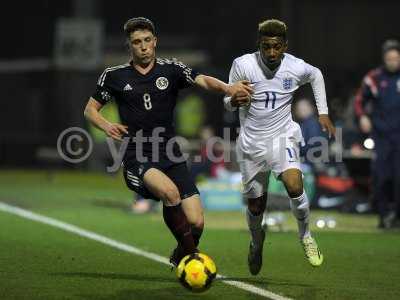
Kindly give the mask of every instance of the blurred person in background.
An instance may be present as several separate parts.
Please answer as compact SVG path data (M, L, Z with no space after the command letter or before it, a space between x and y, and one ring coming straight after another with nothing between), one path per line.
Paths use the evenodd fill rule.
M224 160L224 146L222 143L213 141L209 142L209 140L215 138L215 130L210 126L205 126L199 131L200 143L200 149L196 159L192 163L190 167L190 171L194 178L199 179L202 177L210 177L214 178L221 177L218 175L226 171L226 164Z
M208 177L210 176L211 162L207 154L207 141L211 138L215 136L215 132L213 128L209 126L205 126L200 129L199 134L200 141L199 150L197 154L197 160L193 160L191 164L190 169L192 175L195 180L199 180L201 178Z
M305 158L305 163L306 163L312 166L313 162L308 160L307 151L313 147L320 147L320 143L310 143L310 138L324 136L324 134L321 128L314 106L310 100L304 98L299 100L295 103L294 110L294 115L296 120L300 126L304 140L304 145L300 147L300 152L301 156Z
M400 43L396 40L387 40L382 47L383 65L368 72L364 78L355 100L355 111L359 121L360 130L367 136L369 135L374 141L375 149L375 157L371 166L374 193L374 197L380 217L378 227L387 229L398 225L400 209L399 207L400 199Z
M134 193L133 194L133 199L134 197L131 207L131 211L135 214L145 214L153 211L156 209L156 205L150 199L146 199L142 196L140 194Z

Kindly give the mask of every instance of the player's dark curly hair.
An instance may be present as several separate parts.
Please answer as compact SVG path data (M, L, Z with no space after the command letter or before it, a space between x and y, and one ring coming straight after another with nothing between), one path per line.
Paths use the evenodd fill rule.
M134 17L136 18L132 18L125 22L123 29L127 37L129 37L131 33L137 30L148 30L154 34L155 36L155 27L152 21L146 18L142 17Z
M258 39L259 41L261 37L267 36L265 37L280 37L284 40L286 41L287 39L287 29L288 31L287 25L283 22L279 20L275 19L270 19L259 23L258 28Z

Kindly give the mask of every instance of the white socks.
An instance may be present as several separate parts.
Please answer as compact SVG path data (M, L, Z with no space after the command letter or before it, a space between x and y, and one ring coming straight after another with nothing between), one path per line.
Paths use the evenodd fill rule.
M252 214L247 207L246 212L246 217L249 230L250 230L252 241L253 246L257 247L260 246L263 241L263 239L264 233L261 225L262 223L263 217L263 213L257 216L252 215Z
M297 220L300 240L302 240L306 237L310 237L311 236L309 228L309 216L310 212L309 203L307 196L304 190L303 189L303 193L301 196L294 198L290 198L290 206L292 211L294 215Z
M310 211L308 197L303 189L303 193L298 197L294 198L290 198L290 206L293 214L297 220L300 240L302 240L307 237L312 237L309 228L309 219ZM262 226L263 213L255 217L247 208L246 210L246 218L248 226L250 232L253 245L256 246L260 245L262 243L264 234Z

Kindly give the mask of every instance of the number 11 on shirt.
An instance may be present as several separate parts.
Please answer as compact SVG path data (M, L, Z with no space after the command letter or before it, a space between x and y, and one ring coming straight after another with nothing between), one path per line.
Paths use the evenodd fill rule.
M268 108L269 101L271 100L272 97L272 101L271 108L274 109L275 107L276 97L276 93L274 92L265 92L266 97L265 108Z

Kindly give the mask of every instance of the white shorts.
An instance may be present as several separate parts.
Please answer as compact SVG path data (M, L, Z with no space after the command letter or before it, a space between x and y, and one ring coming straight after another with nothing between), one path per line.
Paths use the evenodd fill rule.
M289 169L297 169L301 170L300 157L300 142L302 142L302 138L300 126L296 123L293 123L285 133L270 139L265 146L265 150L262 155L258 155L249 151L244 152L238 143L236 150L240 170L242 175L243 191L243 196L246 198L259 198L267 192L269 175L271 171L277 176Z

